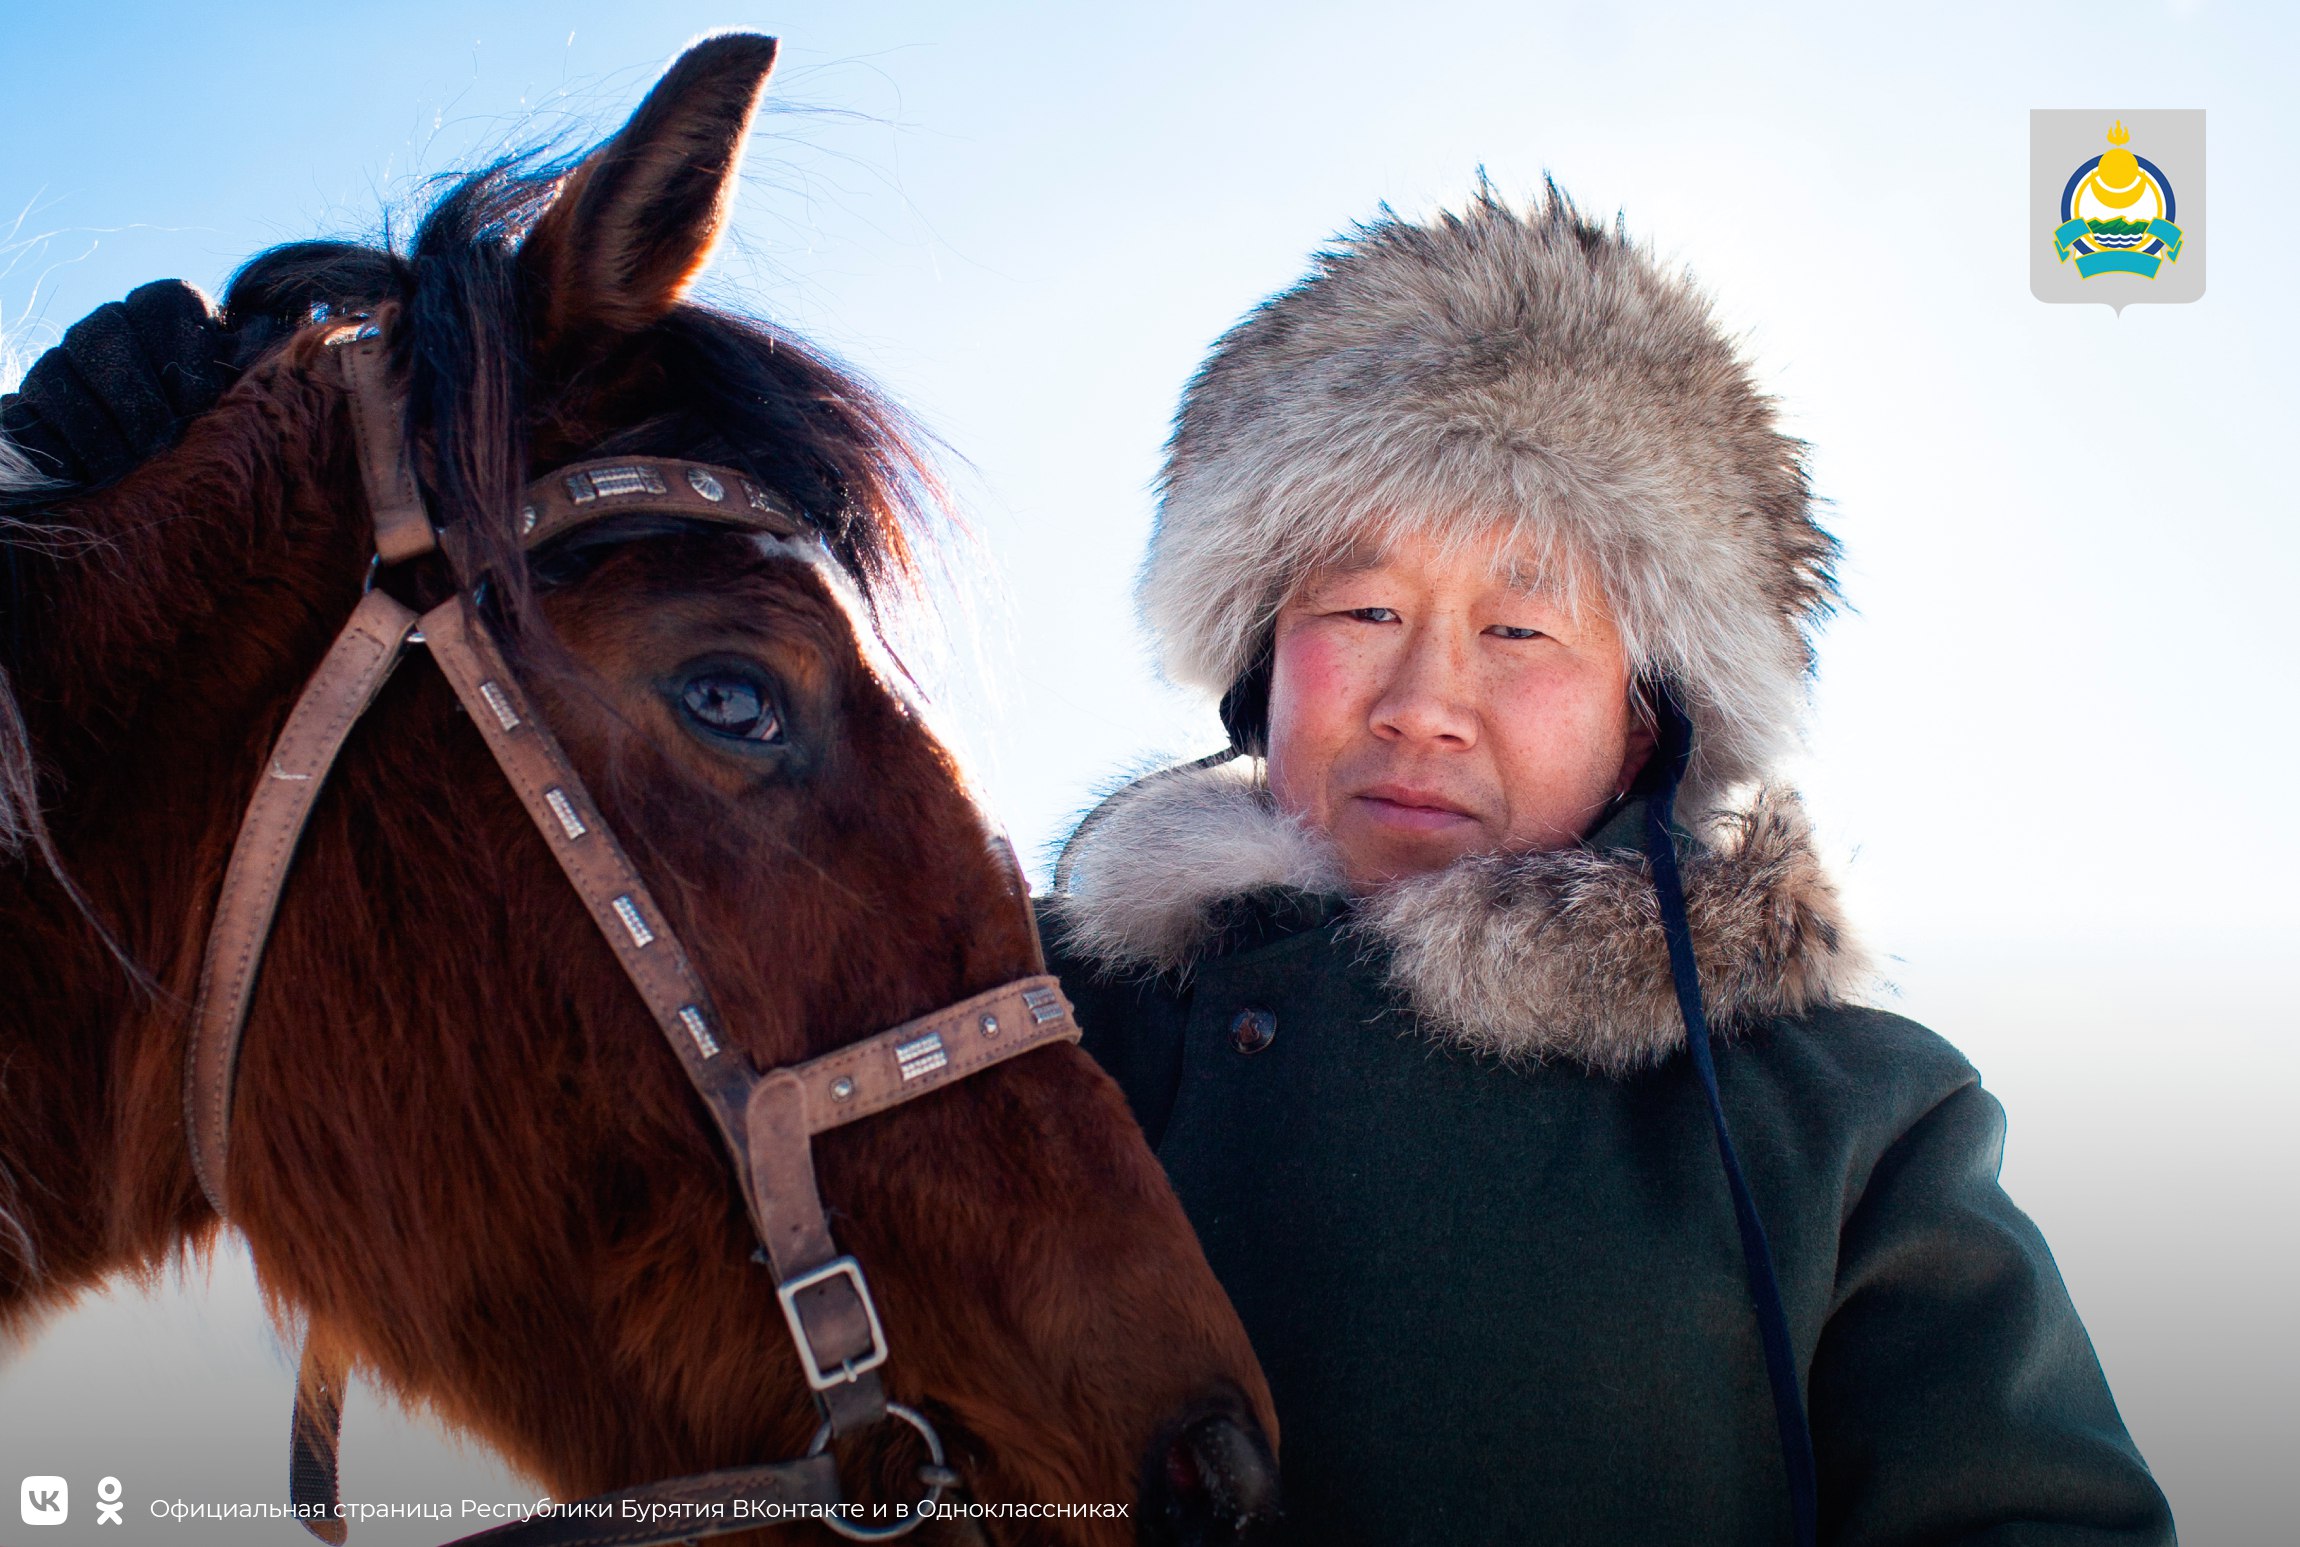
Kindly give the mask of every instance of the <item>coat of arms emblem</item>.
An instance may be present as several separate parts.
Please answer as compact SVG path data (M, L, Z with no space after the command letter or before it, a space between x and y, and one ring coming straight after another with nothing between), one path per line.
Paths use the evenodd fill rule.
M2119 310L2132 302L2192 301L2203 295L2203 112L2166 110L2129 112L2040 110L2032 113L2032 290L2042 301L2102 301Z
M2105 134L2111 149L2080 164L2065 185L2060 202L2061 222L2052 235L2061 262L2074 258L2079 277L2089 279L2101 273L2134 273L2153 280L2162 264L2179 260L2183 237L2174 220L2176 208L2174 188L2160 167L2127 148L2132 136L2120 119Z

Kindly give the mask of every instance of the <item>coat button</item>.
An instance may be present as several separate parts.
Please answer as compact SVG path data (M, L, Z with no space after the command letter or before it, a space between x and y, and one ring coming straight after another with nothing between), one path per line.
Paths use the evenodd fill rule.
M1260 1008L1247 1008L1238 1012L1230 1025L1230 1040L1235 1050L1241 1054L1249 1055L1257 1053L1268 1047L1274 1039L1277 1022L1274 1012Z

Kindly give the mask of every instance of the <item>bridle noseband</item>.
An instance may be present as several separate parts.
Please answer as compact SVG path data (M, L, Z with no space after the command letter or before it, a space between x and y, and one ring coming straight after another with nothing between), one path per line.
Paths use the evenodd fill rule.
M422 643L437 663L709 1110L739 1184L822 1423L806 1458L687 1477L582 1502L609 1508L532 1518L462 1539L495 1547L638 1547L760 1527L756 1508L773 1503L860 1541L899 1536L916 1525L952 1481L937 1434L920 1413L887 1401L878 1372L890 1350L861 1265L833 1244L812 1161L812 1136L888 1109L1045 1044L1080 1037L1056 978L1022 978L808 1061L759 1073L740 1050L724 1045L718 1014L687 950L512 672L473 594L481 581L462 545L431 525L403 432L405 399L391 381L386 318L338 329L327 341L344 374L380 566L443 551L460 589L421 616L371 584L298 698L245 812L209 931L186 1072L186 1130L198 1183L219 1215L228 1218L228 1157L236 1056L266 944L300 835L342 746L410 644ZM812 535L795 511L743 473L678 459L627 457L581 462L530 485L519 517L524 550L593 522L629 514L667 515L783 537ZM918 1430L929 1450L925 1499L889 1526L863 1526L847 1513L828 1442L892 1415ZM306 1343L295 1422L290 1492L308 1527L331 1543L345 1540L335 1478L342 1372ZM643 1528L622 1515L627 1500L676 1516ZM754 1518L728 1518L736 1499L753 1506Z

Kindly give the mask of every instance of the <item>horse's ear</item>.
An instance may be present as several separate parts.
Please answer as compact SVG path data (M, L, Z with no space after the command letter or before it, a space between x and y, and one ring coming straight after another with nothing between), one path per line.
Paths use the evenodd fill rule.
M579 164L526 238L520 254L536 303L537 343L548 354L586 334L604 340L642 329L671 311L703 268L723 231L745 140L777 52L776 39L752 34L725 34L698 42L675 61L620 132Z

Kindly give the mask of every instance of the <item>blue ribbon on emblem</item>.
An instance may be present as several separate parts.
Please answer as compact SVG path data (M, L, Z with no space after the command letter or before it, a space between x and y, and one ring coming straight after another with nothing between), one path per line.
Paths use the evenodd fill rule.
M2081 278L2087 279L2104 272L2134 273L2146 278L2155 279L2163 261L2178 261L2184 239L2180 227L2158 217L2149 222L2146 233L2164 248L2161 255L2141 251L2102 249L2076 255L2076 266ZM2089 224L2084 218L2070 219L2054 230L2053 239L2059 259L2064 262L2070 258L2074 244L2090 236Z

